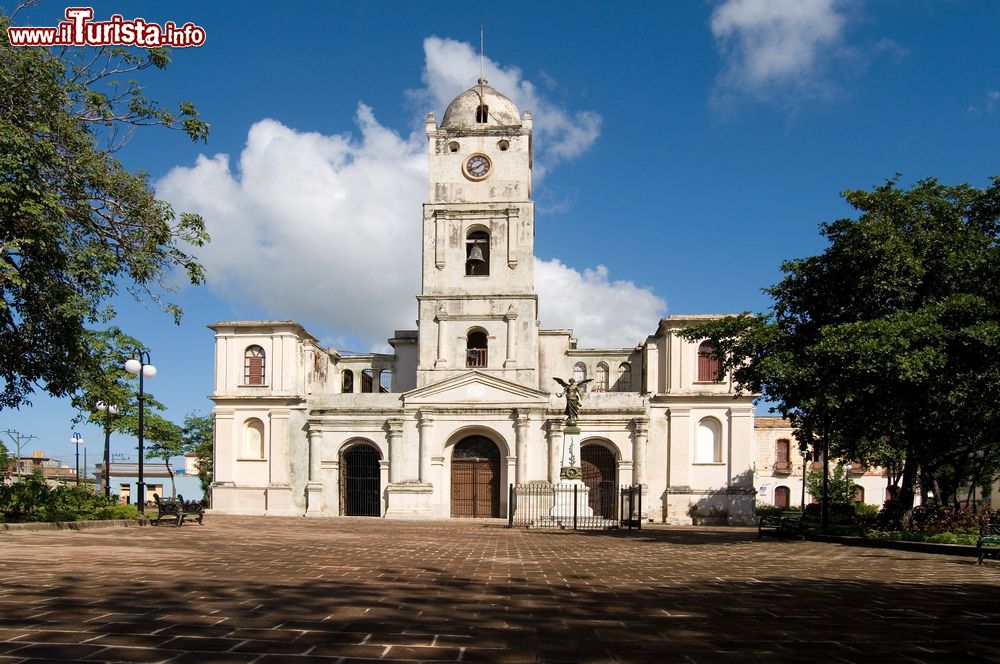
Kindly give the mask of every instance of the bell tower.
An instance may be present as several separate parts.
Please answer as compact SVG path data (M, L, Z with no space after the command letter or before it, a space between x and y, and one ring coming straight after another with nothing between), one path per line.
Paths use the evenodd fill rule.
M418 387L473 369L538 389L537 297L533 285L533 203L531 199L532 137L530 113L519 114L513 102L480 79L477 85L460 94L449 105L439 126L433 112L426 119L429 166L428 202L423 205L422 289L418 298L420 335L417 380Z

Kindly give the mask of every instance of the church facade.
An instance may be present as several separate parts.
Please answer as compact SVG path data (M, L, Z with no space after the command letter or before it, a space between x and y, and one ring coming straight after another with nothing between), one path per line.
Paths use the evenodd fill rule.
M532 119L483 80L451 101L440 123L432 112L426 120L430 182L422 220L422 270L416 330L397 330L388 341L393 353L357 355L320 347L318 339L294 321L228 321L209 326L215 332L215 481L212 488L213 509L223 513L404 518L506 517L510 486L559 484L565 434L564 401L554 377L588 380L578 423L582 477L593 495L613 495L619 487L642 485L644 516L658 522L688 524L702 520L743 524L752 519L754 426L752 397L735 397L732 382L720 372L709 347L680 338L676 331L717 316L674 316L651 322L651 335L623 348L580 348L570 329L541 330L533 274L534 205L531 198Z

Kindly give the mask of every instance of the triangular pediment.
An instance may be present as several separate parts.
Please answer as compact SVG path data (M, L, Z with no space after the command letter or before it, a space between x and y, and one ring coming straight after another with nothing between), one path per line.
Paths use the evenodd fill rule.
M471 371L412 390L402 395L405 404L454 404L492 406L496 405L533 404L548 404L549 394L513 382L474 370Z

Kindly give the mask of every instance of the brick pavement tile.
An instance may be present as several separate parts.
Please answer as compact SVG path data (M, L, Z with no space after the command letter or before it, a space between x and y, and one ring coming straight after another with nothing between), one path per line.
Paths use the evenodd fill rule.
M258 640L245 640L229 652L268 654L301 655L306 654L315 647L313 644L292 641Z
M254 664L330 664L334 663L341 664L348 661L361 661L369 663L378 659L354 659L350 658L346 659L340 656L316 656L312 655L304 656L270 655L266 655L256 660L255 659Z
M414 646L431 646L435 645L435 636L426 634L386 633L373 633L365 643L371 645Z
M155 630L155 635L172 636L193 636L205 638L221 638L226 637L234 631L231 627L223 626L185 625L168 625L162 626Z
M162 626L155 625L148 623L105 623L98 625L89 625L88 629L93 629L95 634L125 634L148 635L156 631L162 630Z
M6 653L20 648L24 647L25 643L16 641L7 641L3 642L0 642L0 654Z
M130 647L113 646L90 655L83 660L88 661L117 662L137 662L141 663L158 662L168 659L182 653L175 651Z
M60 643L69 644L78 643L96 638L99 634L87 632L71 631L31 631L17 641L23 643L27 642L34 643Z
M202 652L227 652L242 642L238 640L208 637L200 637L178 636L170 640L163 643L162 647L175 650L193 651Z
M331 645L335 644L354 645L358 645L363 643L372 635L368 632L351 632L347 631L341 632L314 632L305 632L295 641L301 643L306 643L314 645Z
M529 651L513 652L500 649L491 649L467 648L463 650L462 662L477 662L497 664L533 664L539 660L534 652Z
M333 645L318 645L310 652L310 656L327 657L379 658L389 651L390 646L347 645L349 644L335 644Z
M197 652L187 652L179 655L168 660L169 664L247 664L258 661L259 655L250 653ZM287 656L281 654L282 659Z
M447 648L404 646L392 646L382 658L391 660L406 659L414 659L422 661L458 661L462 651L458 648Z
M154 648L172 639L174 637L158 635L116 634L106 634L98 636L87 643L91 645L118 646L125 646L149 648Z
M104 647L81 644L69 644L53 643L51 644L44 644L26 645L16 650L6 653L11 656L15 655L24 658L44 658L68 661L82 659L103 649Z
M234 629L226 637L240 640L244 639L255 640L271 640L294 641L306 633L298 630L270 629Z

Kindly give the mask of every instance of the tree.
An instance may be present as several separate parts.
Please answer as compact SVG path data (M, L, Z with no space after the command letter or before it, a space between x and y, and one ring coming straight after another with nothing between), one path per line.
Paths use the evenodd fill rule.
M891 467L903 513L911 507L918 481L926 493L946 467L962 468L971 460L995 458L1000 430L1000 223L1000 177L989 187L945 186L932 179L920 181L907 191L894 178L871 191L847 191L843 197L862 214L856 219L841 219L820 227L830 246L820 255L782 263L783 281L765 291L775 302L767 314L732 316L684 331L685 337L712 339L725 369L731 371L740 390L760 393L795 424L800 439L814 445L821 440L830 446L832 456ZM951 481L933 488L954 497L958 484Z
M177 497L174 473L170 465L171 458L185 454L181 427L155 413L145 414L144 423L144 438L147 443L146 450L146 459L158 458L163 460L171 482L171 497Z
M183 446L185 453L194 452L198 468L198 475L204 495L207 500L210 496L210 488L214 478L213 468L214 436L214 418L210 415L198 415L190 412L186 417L182 428Z
M0 441L0 473L5 473L13 467L14 459L10 456L6 447L2 441Z
M114 156L136 127L156 125L182 130L193 140L205 140L209 129L192 104L185 102L173 113L148 100L135 77L149 68L164 69L170 60L167 50L153 49L140 53L120 48L91 49L12 47L5 32L13 17L0 16L0 408L17 408L39 387L54 396L65 396L78 388L91 351L86 327L105 323L115 314L109 300L124 287L136 298L150 298L179 320L180 308L165 301L167 275L180 270L194 285L203 282L202 268L188 251L209 241L201 217L189 214L176 215L169 205L156 199L147 174L128 172Z
M829 477L828 488L829 502L834 505L838 504L845 505L850 504L853 500L855 485L841 464L836 464ZM806 475L806 488L811 496L822 496L823 480L822 472L812 471Z

